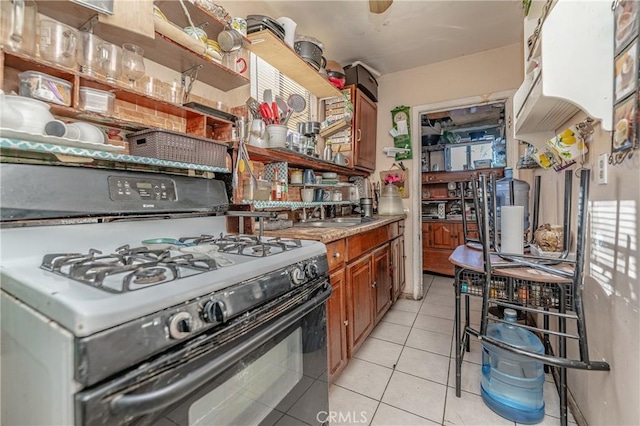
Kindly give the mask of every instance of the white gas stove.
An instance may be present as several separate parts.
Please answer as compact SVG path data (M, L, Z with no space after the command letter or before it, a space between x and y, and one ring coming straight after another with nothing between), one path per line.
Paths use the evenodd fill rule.
M285 322L302 324L302 340L322 338L321 359L313 362L314 380L326 378L326 354L324 301L330 294L325 246L319 242L225 234L228 201L221 181L173 176L62 167L4 164L0 169L2 180L2 213L0 278L2 291L3 387L18 377L3 371L47 370L30 388L26 379L21 390L3 395L3 417L19 423L37 424L41 421L82 424L136 424L168 418L179 424L191 415L177 403L193 391L184 386L182 393L145 407L127 405L129 376L139 370L136 389L143 383L153 394L162 383L173 383L178 370L186 369L195 374L203 353L211 353L212 364L237 348L234 342L255 334L255 343L236 344L254 352L229 358L229 369L237 359L277 356L255 353L273 338L261 337L263 328L276 328L285 334ZM26 393L52 400L42 411L28 411L28 401L19 399ZM291 384L282 388L293 393L300 378L290 378L291 365L274 379ZM231 412L254 419L252 410L234 408ZM279 412L274 401L259 417ZM299 320L292 314L309 315L313 308L313 322ZM220 384L210 371L212 395ZM292 345L299 337L286 337L288 347Z
M225 217L218 216L177 219L152 220L3 229L1 234L2 260L1 270L2 289L58 323L78 337L87 336L160 310L255 277L261 276L290 265L323 255L325 248L323 244L307 240L291 242L292 246L282 251L277 244L273 246L257 244L254 237L243 237L247 242L263 252L269 250L274 252L264 256L258 254L250 247L243 250L246 254L218 252L214 257L188 259L191 247L205 247L215 245L216 236L211 243L205 239L195 246L173 247L166 250L146 250L141 241L161 238L176 239L206 235L218 235L225 230ZM145 250L138 253L139 258L149 255L148 259L122 272L107 276L101 286L90 282L98 275L102 265L123 264L127 255L109 257L124 245ZM68 263L84 270L77 280L43 267L46 257L49 265L56 260L61 260L68 255ZM160 274L158 282L152 277L145 283L144 272L155 270ZM92 249L102 253L94 255L94 262L88 255ZM163 262L154 261L164 255L170 256ZM130 292L125 289L125 280L130 280ZM261 242L269 244L272 238L263 238ZM175 259L173 272L167 267ZM60 267L68 275L69 265ZM194 268L182 266L191 261Z

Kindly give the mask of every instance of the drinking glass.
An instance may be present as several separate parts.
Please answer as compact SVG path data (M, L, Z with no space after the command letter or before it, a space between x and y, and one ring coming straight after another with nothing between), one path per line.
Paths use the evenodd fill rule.
M122 55L122 67L124 76L128 79L131 87L133 87L136 81L143 77L145 74L145 66L143 60L144 49L132 43L124 43L122 46L123 57Z
M109 43L103 43L100 48L101 56L105 59L102 63L102 70L108 82L115 83L122 73L122 50L119 46Z

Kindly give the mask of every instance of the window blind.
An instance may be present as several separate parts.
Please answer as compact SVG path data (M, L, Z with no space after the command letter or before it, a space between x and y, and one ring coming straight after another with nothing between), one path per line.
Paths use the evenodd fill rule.
M293 113L288 121L287 126L291 131L297 131L297 124L300 122L312 121L314 114L314 108L316 104L316 98L307 90L283 74L278 70L254 54L251 54L251 68L253 72L251 74L251 96L258 100L260 103L264 102L264 90L271 89L274 102L276 96L280 96L286 103L291 94L296 93L304 97L307 105L304 111L300 113Z

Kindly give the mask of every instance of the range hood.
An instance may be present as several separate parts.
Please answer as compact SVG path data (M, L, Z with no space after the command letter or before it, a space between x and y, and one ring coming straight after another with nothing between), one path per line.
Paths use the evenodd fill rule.
M529 60L529 49L525 45L525 80L514 96L514 138L530 143L542 149L548 140L557 134L566 121L581 111L600 121L604 130L612 130L613 66L613 15L609 1L590 1L556 0L542 26L539 38L534 46L534 52ZM533 31L544 2L537 2L538 15L532 8L532 16L525 18L525 41Z

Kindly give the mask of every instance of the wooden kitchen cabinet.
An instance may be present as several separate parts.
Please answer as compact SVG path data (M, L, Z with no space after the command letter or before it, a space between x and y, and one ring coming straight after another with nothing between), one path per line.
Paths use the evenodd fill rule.
M374 325L373 304L374 299L372 290L373 276L371 255L367 255L359 260L347 265L346 270L347 296L348 346L348 351L350 356L360 347L370 332Z
M503 168L492 168L491 169L469 170L450 172L428 172L422 173L422 201L423 205L422 218L422 248L423 270L448 275L454 275L454 267L448 260L456 247L465 243L460 208L461 204L460 199L462 187L466 190L471 179L481 174L488 176L494 174L498 179L503 177ZM469 198L467 204L472 209L467 212L468 221L469 237L477 238L477 225L475 221L475 213L472 208L473 200ZM446 219L438 218L432 208L434 203L444 204ZM452 181L456 184L453 189L448 186ZM457 204L458 210L451 208Z
M331 378L339 374L346 365L348 361L347 340L347 328L348 324L346 312L346 292L345 273L343 268L336 271L330 275L330 281L333 291L331 296L327 302L327 319L329 376Z
M430 222L426 223L427 227L427 242L426 247L432 249L455 249L458 245L458 224L453 222L443 221L441 222Z
M385 245L375 250L372 254L373 272L374 281L372 285L374 289L373 294L375 301L375 323L379 322L391 305L391 299L392 285L390 269L390 255L389 246Z
M353 87L351 99L354 99L354 115L352 134L354 168L374 172L376 164L376 147L377 125L377 105L371 100L359 89Z
M328 367L330 381L334 380L366 339L376 324L388 310L401 291L404 281L404 221L395 222L352 236L326 244L330 279L333 292L327 304Z
M461 223L457 223L448 221L435 221L431 222L422 222L422 231L423 270L434 272L447 275L453 275L454 271L454 266L450 263L448 259L453 250L459 245L457 233L461 229Z

